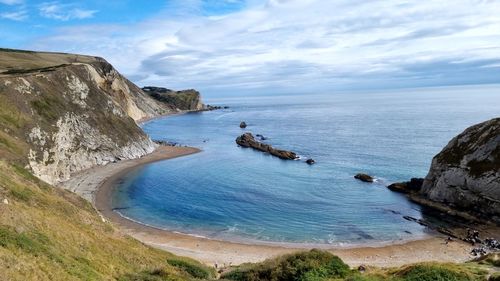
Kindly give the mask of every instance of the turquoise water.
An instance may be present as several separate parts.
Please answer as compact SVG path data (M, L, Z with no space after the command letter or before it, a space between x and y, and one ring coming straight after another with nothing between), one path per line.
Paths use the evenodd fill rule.
M159 228L226 240L326 244L353 244L418 238L426 234L426 230L418 224L403 220L403 214L419 218L427 216L419 206L411 203L404 197L385 188L390 183L425 176L433 156L441 150L451 138L473 124L498 116L500 111L500 87L465 87L454 88L365 93L342 93L326 95L309 95L221 99L207 101L212 104L229 105L230 109L210 112L194 113L158 119L145 124L143 128L153 139L170 141L201 148L201 153L148 165L136 171L114 194L113 205L124 216ZM267 142L276 147L294 151L303 157L313 157L318 163L310 167L302 161L285 161L253 150L238 147L235 143L236 136L248 131L268 137ZM352 179L357 172L365 172L378 178L376 183L368 184ZM250 125L245 129L239 129L240 120Z

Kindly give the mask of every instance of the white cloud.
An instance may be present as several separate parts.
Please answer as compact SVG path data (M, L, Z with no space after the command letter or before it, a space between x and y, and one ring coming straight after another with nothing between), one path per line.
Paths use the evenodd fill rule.
M11 5L15 5L24 3L24 1L22 0L0 0L0 4Z
M97 10L90 10L78 8L74 7L74 4L61 4L58 2L45 2L40 4L38 8L41 16L46 18L64 21L75 19L82 19L93 18L94 14L98 12Z
M316 86L326 88L338 85L381 84L400 83L415 84L470 82L472 78L482 83L491 80L494 74L475 70L492 70L482 66L500 63L500 5L499 1L458 0L451 4L440 1L399 0L392 1L312 0L271 0L261 5L251 5L242 11L220 16L203 16L197 12L200 1L190 0L185 6L177 7L175 12L167 11L134 26L89 26L61 29L57 35L39 40L34 47L54 50L89 53L102 56L141 84L154 84L180 88L197 87L201 89L291 88Z
M28 18L28 14L27 11L23 10L20 10L20 11L0 13L0 18L12 20L17 21L22 21Z

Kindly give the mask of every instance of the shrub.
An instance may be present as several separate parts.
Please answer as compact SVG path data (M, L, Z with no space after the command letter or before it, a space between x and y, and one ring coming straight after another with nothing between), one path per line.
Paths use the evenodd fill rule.
M424 265L417 265L409 267L400 272L400 276L401 275L405 281L464 281L475 280L470 276L451 268L447 268L446 266L442 265Z
M213 272L209 269L200 264L195 264L195 262L191 262L186 260L178 259L168 259L167 262L171 265L180 269L192 276L199 279L204 279L209 278L213 276Z
M254 265L247 265L228 273L223 276L223 278L238 281L256 281L260 280L273 281L316 281L325 280L329 278L343 278L350 272L349 267L339 258L328 252L314 249L308 252L303 252L287 255L274 260L270 260Z

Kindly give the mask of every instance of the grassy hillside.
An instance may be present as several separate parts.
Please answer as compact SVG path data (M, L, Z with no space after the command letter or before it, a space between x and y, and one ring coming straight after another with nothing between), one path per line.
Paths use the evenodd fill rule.
M180 258L168 253L150 248L131 238L118 233L110 224L103 221L90 204L73 193L50 186L38 180L21 167L0 160L0 280L170 280L190 280L196 277L209 278L214 274L211 270L197 262L186 258Z

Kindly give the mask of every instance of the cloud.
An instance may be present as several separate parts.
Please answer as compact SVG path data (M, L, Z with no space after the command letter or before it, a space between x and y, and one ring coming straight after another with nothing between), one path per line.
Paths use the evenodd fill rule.
M57 2L44 2L38 6L39 12L41 16L46 18L64 21L75 19L84 19L91 18L99 11L95 10L91 10L83 9L75 7L75 4L61 4Z
M177 88L195 87L215 92L219 90L262 89L268 90L279 89L307 90L312 84L319 88L345 87L405 85L411 87L420 85L445 83L490 83L498 72L497 64L500 58L500 1L458 0L452 5L443 2L410 0L380 1L343 0L333 1L309 0L269 0L264 3L248 2L240 9L216 15L207 15L203 8L206 3L200 0L182 1L135 25L119 25L81 26L61 29L53 36L42 38L32 44L37 48L62 51L81 52L103 56L125 73L136 79L139 84L154 84ZM487 71L495 73L486 76Z
M8 12L0 13L0 18L7 19L15 21L21 21L25 20L29 17L27 11L25 10L19 10L21 11Z
M0 4L11 5L23 4L25 2L22 0L0 0Z

